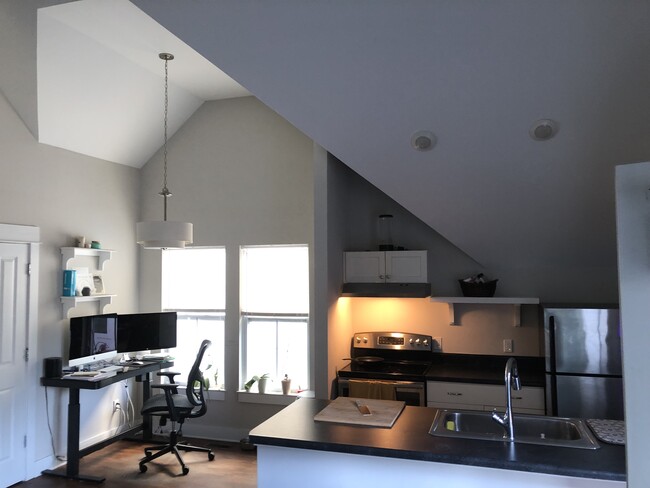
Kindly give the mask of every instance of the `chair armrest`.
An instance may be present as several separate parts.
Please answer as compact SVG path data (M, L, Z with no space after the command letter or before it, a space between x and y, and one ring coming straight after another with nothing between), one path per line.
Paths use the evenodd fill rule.
M175 376L181 374L178 372L159 372L158 371L157 376L163 376L167 377L171 384L175 383L174 378Z
M150 384L151 388L159 388L164 390L164 391L166 395L168 391L172 394L178 394L178 390L177 389L178 385L174 383L163 383L159 384Z

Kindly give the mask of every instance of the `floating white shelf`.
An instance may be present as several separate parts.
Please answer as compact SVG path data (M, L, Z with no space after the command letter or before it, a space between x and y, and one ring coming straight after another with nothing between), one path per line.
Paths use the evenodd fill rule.
M62 269L68 269L70 259L82 256L98 257L98 269L103 271L105 262L111 259L112 255L115 251L106 249L78 248L76 247L61 247L62 259Z
M63 305L63 312L64 318L68 318L68 312L72 309L76 307L79 303L88 302L98 302L100 309L100 313L104 313L104 309L106 306L111 304L113 299L117 295L92 295L88 296L75 296L71 297L63 296L61 297L61 301Z
M447 303L449 307L450 325L459 325L455 319L455 304L474 304L497 305L514 305L514 326L517 327L521 325L521 305L528 304L539 304L539 298L504 297L439 297L433 296L429 299L433 302Z

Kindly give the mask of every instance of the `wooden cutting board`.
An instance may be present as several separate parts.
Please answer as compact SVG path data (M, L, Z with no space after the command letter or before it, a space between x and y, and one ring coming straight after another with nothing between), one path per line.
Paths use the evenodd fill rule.
M358 425L388 428L392 426L401 413L406 403L402 401L381 400L373 399L362 399L347 397L339 397L334 400L325 408L315 415L314 420L319 421ZM370 415L363 415L357 406L356 402L357 400L361 405L369 407Z

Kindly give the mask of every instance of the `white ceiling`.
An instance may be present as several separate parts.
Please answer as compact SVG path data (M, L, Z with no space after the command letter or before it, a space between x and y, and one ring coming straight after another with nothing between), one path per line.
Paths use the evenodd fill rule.
M77 48L39 44L39 97L43 75L41 49L48 49L49 74L70 70L75 75L51 84L49 119L38 117L54 133L65 122L60 138L90 155L107 138L118 154L100 157L139 166L155 149L157 95L148 97L161 80L161 67L156 68L157 53L176 37L234 78L251 93L483 265L509 266L523 274L543 270L548 263L589 271L589 280L605 269L607 280L615 279L614 165L650 159L650 1L617 2L610 0L405 0L308 1L300 0L132 0L86 0L56 7L62 11L38 17L61 43L68 39ZM554 118L560 128L556 137L546 142L532 141L527 132L539 118ZM185 115L176 116L176 128L204 97L188 86L172 97L172 104L186 104ZM439 139L432 152L416 152L409 146L412 133L431 129ZM76 13L76 9L101 11L101 29L90 25L90 14ZM137 5L172 34L162 31L133 5ZM175 77L185 69L180 60L169 67ZM153 131L128 139L137 127ZM118 96L108 97L110 87L119 82ZM115 98L129 100L121 109L114 106ZM145 152L139 147L143 141L153 141ZM74 24L67 33L55 30ZM80 119L73 131L66 126ZM65 94L66 102L55 102Z
M126 165L142 167L163 143L164 62L157 56L161 52L173 53L176 59L169 62L169 133L170 137L204 101L250 95L245 89L127 0L85 0L38 9L38 99L39 141L44 143Z

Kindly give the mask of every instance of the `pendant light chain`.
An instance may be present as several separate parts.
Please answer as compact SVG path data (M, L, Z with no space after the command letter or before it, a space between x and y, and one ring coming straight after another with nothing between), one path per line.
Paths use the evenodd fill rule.
M168 61L174 59L173 54L162 53L158 56L165 61L165 74L164 97L164 136L163 155L164 159L163 180L163 188L159 194L163 196L164 200L164 220L167 221L167 198L171 196L172 194L167 186L167 157L168 151L167 147L168 143L168 67Z

